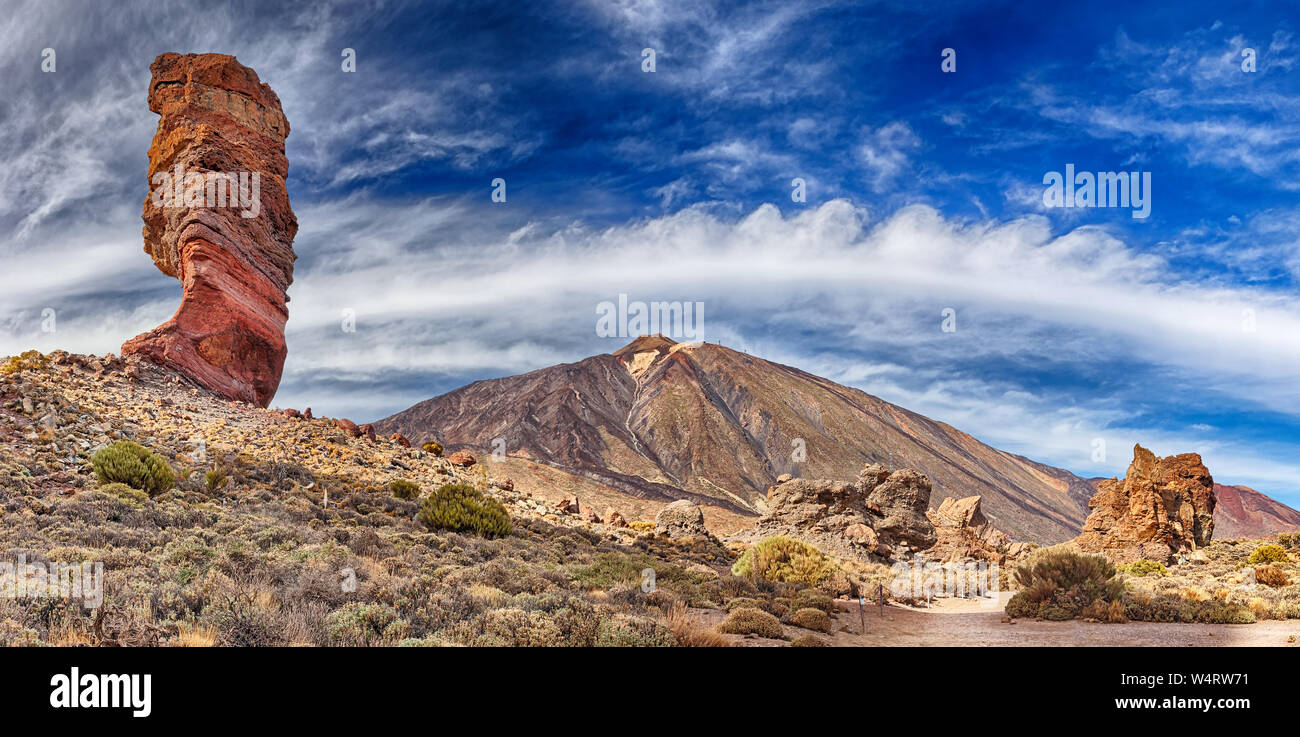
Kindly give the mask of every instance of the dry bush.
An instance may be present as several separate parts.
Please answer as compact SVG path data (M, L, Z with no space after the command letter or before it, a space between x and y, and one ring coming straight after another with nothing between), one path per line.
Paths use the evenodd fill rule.
M679 646L688 647L728 647L730 643L726 637L714 630L701 625L683 604L679 603L668 610L663 619L665 624L673 633Z
M1290 583L1288 575L1280 569L1271 565L1260 565L1255 567L1255 580L1259 583L1274 588L1286 587Z
M742 607L732 612L728 617L719 627L719 631L729 634L752 634L771 639L785 639L784 630L779 620L773 615L758 609Z

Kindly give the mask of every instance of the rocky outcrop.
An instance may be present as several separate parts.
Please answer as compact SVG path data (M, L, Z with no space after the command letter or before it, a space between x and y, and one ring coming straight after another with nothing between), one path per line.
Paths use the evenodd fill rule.
M688 500L678 500L662 508L656 516L656 534L662 534L674 538L686 538L709 537L702 511L699 506Z
M934 526L937 537L937 543L925 552L926 558L943 562L980 560L1001 565L1027 552L1029 546L1023 543L1013 543L1007 535L994 527L981 510L981 499L978 495L958 499L946 498L938 508L927 512L927 516Z
M162 272L181 280L182 303L170 321L123 344L122 352L175 370L222 398L267 406L277 390L286 354L284 327L288 316L286 291L291 283L295 255L291 246L298 227L284 186L288 170L284 141L290 130L276 94L251 70L225 54L164 54L154 59L148 100L150 109L161 116L149 153L150 192L143 207L145 249Z
M856 482L850 483L827 480L792 479L772 486L767 493L767 514L756 523L753 533L755 538L783 535L803 540L827 552L855 556L883 555L887 557L907 549L920 550L931 547L937 539L934 526L926 516L931 490L929 478L913 469L902 469L892 472L878 464L871 464L862 469Z
M1089 503L1091 511L1080 536L1073 541L1073 545L1086 552L1103 553L1116 562L1125 563L1144 558L1169 563L1180 553L1192 551L1209 543L1214 532L1214 513L1216 502L1213 479L1198 454L1190 453L1160 458L1139 445L1134 447L1134 458L1127 470L1125 478L1103 481Z

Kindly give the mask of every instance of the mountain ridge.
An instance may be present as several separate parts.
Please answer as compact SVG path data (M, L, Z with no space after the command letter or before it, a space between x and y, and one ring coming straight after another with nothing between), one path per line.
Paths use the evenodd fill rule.
M764 513L766 490L783 474L813 478L852 478L867 463L916 468L933 480L932 507L946 499L981 495L988 518L1014 538L1047 544L1070 540L1081 530L1095 485L1071 472L990 446L957 428L811 373L712 343L678 343L659 335L645 335L615 351L508 377L479 381L421 402L373 424L383 435L398 431L417 442L435 438L450 448L469 448L484 454L503 449L507 457L543 464L643 500L670 501L683 498L749 516Z

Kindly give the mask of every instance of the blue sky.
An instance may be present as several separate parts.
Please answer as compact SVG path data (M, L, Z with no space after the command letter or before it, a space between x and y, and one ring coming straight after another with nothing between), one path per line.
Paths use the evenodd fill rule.
M616 349L625 341L596 335L596 305L614 299L704 302L704 337L849 384L967 431L990 444L1087 475L1122 474L1135 441L1164 454L1197 450L1220 482L1247 484L1300 506L1300 199L1300 13L1281 4L1092 4L1078 8L1028 3L370 3L98 4L14 2L0 33L0 64L11 81L0 104L0 215L0 354L32 347L105 353L166 319L178 304L179 284L157 272L141 249L139 209L147 191L146 154L157 119L145 106L150 61L162 51L233 53L278 91L291 124L289 193L301 226L288 329L289 359L276 404L369 421L477 379L507 375ZM1137 220L1128 208L1045 208L1043 178L1072 164L1079 170L1150 173L1151 216ZM40 72L42 49L56 49L57 72ZM506 179L507 202L491 202L491 179ZM57 332L41 332L42 309L57 310ZM342 49L356 49L356 73L341 71ZM791 201L792 179L806 181L806 202ZM943 49L955 49L956 72L941 71ZM956 311L956 331L941 330L943 309ZM356 332L340 329L343 310L356 313ZM644 48L655 49L655 72L642 71ZM1254 49L1255 72L1244 72L1242 50Z

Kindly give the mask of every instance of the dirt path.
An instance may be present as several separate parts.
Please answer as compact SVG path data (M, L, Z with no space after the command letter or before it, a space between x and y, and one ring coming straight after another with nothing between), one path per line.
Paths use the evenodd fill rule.
M859 634L862 622L856 602L839 601L832 634L815 633L787 625L785 634L792 638L802 634L814 634L838 646L1101 646L1267 646L1300 647L1300 620L1266 621L1248 625L1174 624L1152 623L1102 624L1076 621L1062 622L1016 620L1014 624L1003 623L1003 606L1011 594L1003 592L1000 604L982 603L976 600L940 599L928 608L912 608L899 605L885 606L883 618L877 606L866 606L866 635ZM732 644L743 646L782 646L784 642L759 638L744 638L737 636ZM1298 642L1287 643L1293 635Z
M1003 592L1000 605L982 604L974 600L940 599L927 609L917 609L901 606L886 606L883 619L877 607L867 607L866 635L858 635L861 625L856 603L840 602L841 606L848 605L849 611L837 613L832 641L837 646L1283 646L1298 646L1286 641L1290 635L1300 641L1300 620L1267 621L1247 625L1172 624L1136 622L1125 624L1016 620L1014 624L1003 623L1003 605L1010 594ZM847 627L851 632L839 631Z

